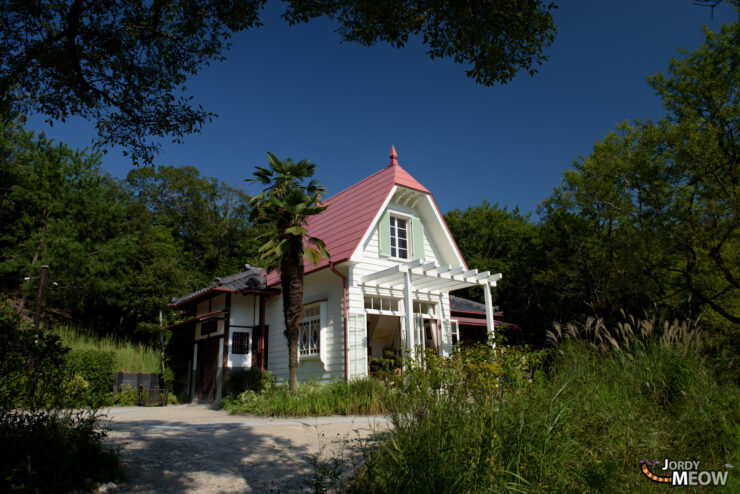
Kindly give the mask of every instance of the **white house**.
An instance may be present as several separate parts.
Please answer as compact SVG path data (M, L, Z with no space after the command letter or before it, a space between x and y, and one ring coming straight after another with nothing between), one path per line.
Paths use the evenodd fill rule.
M299 340L299 379L348 380L369 375L369 357L381 357L389 351L399 355L402 348L432 348L440 355L448 355L458 326L451 317L449 291L480 284L485 294L486 329L491 334L494 330L494 317L490 290L502 276L468 268L430 192L398 165L396 151L392 148L390 165L323 202L329 208L306 223L310 235L323 239L332 259L323 259L317 266L305 261L304 319ZM288 379L288 348L284 330L279 273L265 274L263 270L246 265L243 272L224 278L217 278L212 285L185 296L174 299L171 307L182 310L192 317L169 329L192 341L190 392L197 399L220 399L225 389L227 370L257 366L284 380Z

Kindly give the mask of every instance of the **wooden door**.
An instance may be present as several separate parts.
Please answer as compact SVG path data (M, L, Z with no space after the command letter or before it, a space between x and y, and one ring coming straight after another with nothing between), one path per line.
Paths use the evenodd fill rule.
M218 361L219 345L222 340L221 338L210 338L198 342L198 348L196 372L196 383L195 398L204 401L211 401L215 400L216 390L216 383L218 371Z

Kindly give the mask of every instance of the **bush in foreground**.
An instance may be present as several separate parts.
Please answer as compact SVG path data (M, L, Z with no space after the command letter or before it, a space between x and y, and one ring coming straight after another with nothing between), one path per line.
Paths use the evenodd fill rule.
M64 369L67 381L77 380L83 384L84 392L79 394L66 404L70 407L98 407L112 404L112 389L115 379L116 360L113 352L90 350L71 351L66 357Z
M116 454L102 443L106 433L100 431L97 416L91 413L79 414L46 410L38 410L34 412L18 411L6 411L0 414L0 492L32 492L36 493L65 492L85 486L84 482L87 478L94 482L119 481L121 474Z
M403 388L391 403L391 414L394 426L385 440L367 454L365 465L357 474L354 485L355 492L639 492L662 492L639 472L640 459L660 460L664 458L700 460L702 470L725 470L725 463L738 464L740 433L740 389L730 381L722 378L702 355L693 329L654 324L650 332L640 323L619 334L602 331L601 344L594 334L561 341L545 373L536 354L501 347L496 353L485 349L458 353L452 361L428 357L424 368L407 373ZM736 469L730 472L730 484L739 487Z
M101 481L116 480L120 477L116 454L104 445L105 431L101 430L96 411L92 410L77 413L61 409L71 401L84 400L90 384L76 373L71 379L65 373L65 363L68 351L62 344L58 336L32 330L25 325L18 314L8 304L0 302L0 383L0 492L64 492L83 486L83 481L88 478Z

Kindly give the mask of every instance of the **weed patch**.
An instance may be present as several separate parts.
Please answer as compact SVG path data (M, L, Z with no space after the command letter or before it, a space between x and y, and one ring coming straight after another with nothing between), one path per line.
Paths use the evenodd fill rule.
M375 379L361 379L348 383L337 381L324 385L317 383L301 383L296 394L291 394L287 386L270 385L263 393L247 390L236 396L228 396L221 402L221 406L233 414L244 414L270 416L316 416L339 415L381 415L386 413L389 397L394 391L384 383Z

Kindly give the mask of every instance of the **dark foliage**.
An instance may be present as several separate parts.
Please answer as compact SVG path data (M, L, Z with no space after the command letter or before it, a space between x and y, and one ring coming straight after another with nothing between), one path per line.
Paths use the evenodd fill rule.
M81 377L87 383L82 399L71 406L99 407L109 403L111 398L111 392L115 379L116 361L113 353L100 351L89 350L87 351L72 351L67 355L65 363L65 372L68 379L73 379L77 376Z
M20 311L33 309L41 265L49 265L49 280L46 293L47 315L65 321L79 323L98 333L112 334L116 337L148 342L157 339L159 310L165 310L173 295L185 293L208 284L213 278L239 271L245 262L258 263L256 234L247 218L251 210L245 194L213 179L203 177L193 168L160 167L135 170L121 183L100 170L99 156L76 151L25 130L22 121L0 123L0 177L4 185L0 190L0 220L4 226L0 233L0 286L6 295L16 298Z
M84 488L86 478L98 482L117 481L121 475L117 455L103 444L104 432L100 431L96 413L72 414L49 410L39 410L32 412L15 410L0 412L0 492L37 493L68 492L76 488Z
M271 383L270 374L258 368L250 368L248 369L238 369L230 370L227 379L227 393L234 395L238 395L247 390L259 393L267 389Z

